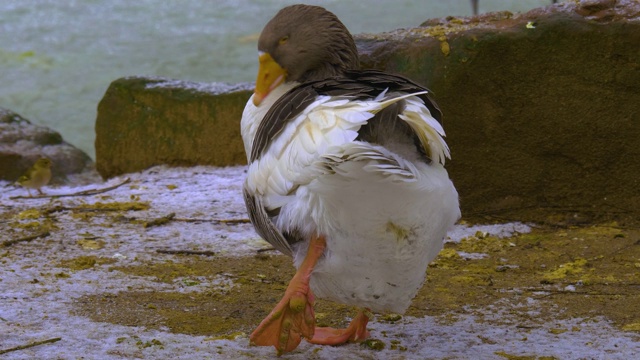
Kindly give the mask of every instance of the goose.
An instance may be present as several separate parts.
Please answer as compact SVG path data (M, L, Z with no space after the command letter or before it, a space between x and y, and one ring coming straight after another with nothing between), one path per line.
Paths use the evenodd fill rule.
M369 335L367 325L374 312L404 313L425 280L427 266L441 250L446 233L460 217L457 192L444 167L445 160L451 156L441 124L441 112L426 88L404 77L374 70L360 70L356 45L348 30L334 14L320 6L292 5L282 9L266 24L258 40L259 66L255 89L244 110L241 120L241 132L249 166L242 190L249 217L257 233L277 250L291 257L297 270L281 300L250 336L250 344L260 346L274 346L278 354L293 351L303 339L314 344L336 345L365 340ZM345 329L317 327L313 307L316 297L358 307L360 311Z

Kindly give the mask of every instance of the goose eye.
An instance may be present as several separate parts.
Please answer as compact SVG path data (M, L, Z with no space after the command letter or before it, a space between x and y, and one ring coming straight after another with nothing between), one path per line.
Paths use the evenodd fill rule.
M280 38L279 43L279 45L283 45L284 44L288 41L289 37L287 36L283 36L285 37Z

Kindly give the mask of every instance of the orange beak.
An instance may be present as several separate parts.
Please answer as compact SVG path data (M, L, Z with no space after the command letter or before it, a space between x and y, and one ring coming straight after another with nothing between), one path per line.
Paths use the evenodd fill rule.
M254 92L253 101L254 105L258 106L269 93L285 81L287 74L286 70L281 67L268 53L261 53L259 57L259 69Z

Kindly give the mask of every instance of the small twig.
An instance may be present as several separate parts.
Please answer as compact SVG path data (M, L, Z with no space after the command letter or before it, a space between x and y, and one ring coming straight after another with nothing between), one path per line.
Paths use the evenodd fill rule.
M3 350L0 350L0 355L15 351L21 350L41 345L45 344L54 343L59 341L62 339L59 337L55 338L53 338L42 341L35 342L25 345L23 345Z
M277 250L273 247L268 247L270 248L264 248L256 250L258 252L256 253L261 253L270 251L274 251Z
M18 196L10 197L10 199L28 199L51 198L67 197L78 196L85 196L94 195L110 191L115 189L130 182L130 178L126 178L122 183L112 186L100 189L91 189L69 194L42 195L30 196Z
M245 218L235 219L218 219L176 218L174 213L174 216L167 220L174 221L192 223L207 222L217 224L225 224L230 225L250 223L250 220ZM43 211L47 214L64 211L93 212L121 211L121 208L89 208L56 206ZM146 220L142 218L130 217L121 217L122 219L130 221L142 221L151 222L165 218L164 217L156 219ZM172 214L170 214L165 217L169 217Z
M538 326L522 325L516 325L516 328L529 329L537 329L541 327L542 326Z
M180 255L199 255L210 256L214 256L217 254L213 251L203 251L187 250L183 250L161 249L157 249L156 252L159 253L163 254Z
M93 195L102 193L110 191L115 189L130 182L130 178L126 178L123 182L110 187L99 189L91 189L67 195L62 195L65 196L80 196Z
M165 224L172 220L175 216L177 214L173 213L168 214L168 215L155 219L149 221L144 223L144 228L147 228L155 226L160 226Z
M230 219L224 220L224 219L222 220L217 220L219 223L230 224L230 225L235 224L250 223L250 220L248 219Z
M144 220L140 218L130 217L125 218L126 220L131 221L144 221L144 228L155 226L163 225L170 221L175 221L191 223L194 222L198 223L201 222L208 222L216 224L222 224L233 225L237 224L250 223L250 219L200 219L178 218L175 217L176 213L171 213L165 216L155 219L148 220Z
M172 220L176 221L187 222L205 222L222 223L230 225L248 223L251 221L247 218L233 219L199 219L179 218L175 218Z
M45 237L50 235L50 232L47 231L42 233L25 237L11 240L4 241L2 244L5 247L7 247L15 244L21 242L25 242L33 240L38 238Z

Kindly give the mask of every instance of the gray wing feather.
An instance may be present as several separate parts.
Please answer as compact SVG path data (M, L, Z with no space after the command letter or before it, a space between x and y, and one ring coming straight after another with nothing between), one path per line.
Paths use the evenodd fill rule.
M243 194L249 217L256 231L261 237L272 245L277 250L289 256L293 256L293 252L289 243L282 233L276 228L267 213L261 201L260 197L254 196L245 188L243 188Z

